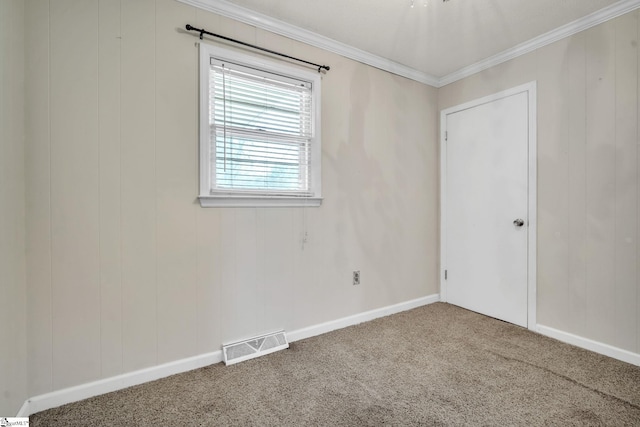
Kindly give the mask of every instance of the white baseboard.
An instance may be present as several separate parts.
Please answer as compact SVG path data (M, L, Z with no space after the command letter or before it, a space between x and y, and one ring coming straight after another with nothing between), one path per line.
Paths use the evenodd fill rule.
M222 361L222 351L209 353L135 371L72 387L59 390L30 398L25 402L17 416L26 417L34 413L111 392L181 373L218 363Z
M27 417L32 413L30 411L29 413L30 401L31 400L26 400L23 404L16 416L16 417L20 418Z
M640 354L635 353L612 346L559 330L538 324L536 328L537 332L541 334L575 346L617 359L634 365L640 366Z
M294 331L286 334L290 342L291 342L323 334L335 330L354 325L382 317L441 301L439 294L432 295L372 310L335 320L312 326Z
M17 415L19 417L27 417L34 413L133 386L218 363L222 361L222 351L215 352L192 357L96 381L48 393L30 398L23 405ZM287 338L291 342L303 339L389 315L440 301L440 295L437 294L365 312L328 322L297 330L287 334Z

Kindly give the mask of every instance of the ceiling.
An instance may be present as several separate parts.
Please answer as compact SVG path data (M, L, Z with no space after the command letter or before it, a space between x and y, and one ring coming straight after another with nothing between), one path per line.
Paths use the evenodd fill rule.
M619 3L629 4L630 0L429 0L415 0L415 7L411 8L411 0L228 0L234 4L359 49L439 79L484 60L604 8Z

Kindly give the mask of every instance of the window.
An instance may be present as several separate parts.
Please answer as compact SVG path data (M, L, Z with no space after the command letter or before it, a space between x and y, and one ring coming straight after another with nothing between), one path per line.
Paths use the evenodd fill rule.
M223 206L319 206L321 202L320 77L317 73L201 43L200 52L200 200L202 207Z

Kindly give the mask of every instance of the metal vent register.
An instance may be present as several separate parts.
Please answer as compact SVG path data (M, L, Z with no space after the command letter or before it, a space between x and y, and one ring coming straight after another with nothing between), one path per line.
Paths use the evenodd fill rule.
M223 345L223 358L225 365L230 365L288 348L289 344L286 338L285 332L282 330L230 344Z

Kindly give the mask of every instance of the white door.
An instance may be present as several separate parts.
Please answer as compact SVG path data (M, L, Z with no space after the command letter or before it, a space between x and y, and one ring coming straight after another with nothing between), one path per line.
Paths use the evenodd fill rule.
M515 90L444 111L442 118L445 134L443 145L443 265L447 302L521 326L528 327L529 264L530 189L530 167L536 163L529 161L531 136L530 125L531 92L527 90Z

